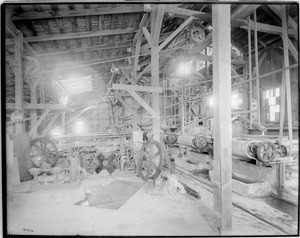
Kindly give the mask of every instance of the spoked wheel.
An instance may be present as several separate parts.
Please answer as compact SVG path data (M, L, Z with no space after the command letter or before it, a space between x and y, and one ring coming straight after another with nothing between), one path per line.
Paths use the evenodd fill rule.
M203 28L199 27L195 27L197 26L193 27L190 31L190 36L192 41L196 43L201 43L205 38L205 32Z
M156 141L151 140L143 145L139 154L138 159L138 173L141 178L145 181L147 181L150 179L154 180L158 177L161 172L163 166L164 160L163 154L160 143Z
M286 146L282 145L278 145L277 148L277 153L278 153L280 157L284 157L288 155L288 150Z
M208 144L208 143L205 137L201 136L197 137L194 139L194 144L195 144L197 148L202 149L206 148Z
M30 145L31 155L31 159L36 166L42 168L47 168L54 167L56 164L58 160L58 150L56 146L52 141L47 138L40 137L35 139L31 141Z
M257 156L258 160L262 162L263 163L271 162L275 157L276 153L276 147L273 143L265 141L261 143L260 143L257 148Z

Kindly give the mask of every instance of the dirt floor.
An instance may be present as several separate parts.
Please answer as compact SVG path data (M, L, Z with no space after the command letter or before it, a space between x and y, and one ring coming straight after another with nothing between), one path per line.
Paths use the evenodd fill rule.
M214 229L214 218L212 210L213 202L210 195L203 190L200 201L187 194L183 194L177 193L171 196L164 192L160 193L160 195L154 194L147 182L134 194L117 210L94 207L79 206L74 204L86 197L84 187L87 186L100 184L105 186L116 180L133 181L137 181L141 182L141 179L133 175L128 177L116 178L84 179L76 189L54 190L27 192L28 182L21 185L22 189L18 188L19 191L14 193L14 198L12 202L8 203L7 210L8 233L13 234L38 235L116 235L136 236L138 235L167 236L205 236L210 235L216 236L220 235ZM233 206L233 226L232 235L285 235L285 233L245 212Z

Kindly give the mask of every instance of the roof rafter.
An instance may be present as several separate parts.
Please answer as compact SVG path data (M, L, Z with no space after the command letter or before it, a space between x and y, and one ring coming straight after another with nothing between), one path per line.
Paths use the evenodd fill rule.
M77 32L73 33L55 34L51 35L35 36L27 37L25 38L27 42L37 42L48 41L63 40L70 39L85 38L90 37L105 36L112 35L127 34L134 33L139 29L128 27L130 28L122 29L102 30L101 31L93 32ZM10 45L14 43L14 39L6 39L6 45Z
M67 10L69 11L63 10L53 10L40 12L34 11L29 11L13 16L12 19L13 21L26 20L34 20L47 19L56 18L71 17L88 16L99 15L120 14L142 12L143 10L143 5L141 4L135 4L131 6L120 6L112 8L93 8L87 9Z

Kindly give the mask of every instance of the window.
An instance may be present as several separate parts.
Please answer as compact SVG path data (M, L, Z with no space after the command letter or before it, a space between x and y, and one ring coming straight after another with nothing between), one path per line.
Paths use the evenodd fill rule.
M265 112L266 112L265 116L266 122L271 122L271 123L275 122L279 122L280 108L280 88L272 88L274 89L269 89L264 92L263 97L264 95Z
M77 121L76 124L76 133L83 133L83 121Z

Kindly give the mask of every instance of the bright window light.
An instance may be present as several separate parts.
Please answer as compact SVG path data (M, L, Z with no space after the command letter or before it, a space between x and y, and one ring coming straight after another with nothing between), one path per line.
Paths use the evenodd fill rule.
M280 94L279 88L276 88L275 97L278 97Z
M270 97L269 94L270 93L268 89L266 92L266 98L269 98Z
M242 102L242 100L239 94L235 93L233 94L232 95L232 108L235 109L239 109L240 105Z
M209 104L211 108L213 105L213 97L212 97L210 98L209 99Z
M276 103L276 98L274 97L270 97L269 99L269 103L270 107L271 105L275 105Z
M61 134L61 132L59 128L53 128L50 133L52 137L59 137Z
M178 69L178 73L181 75L188 75L190 71L189 66L190 65L185 64L181 64L183 65L180 65Z
M76 133L82 133L84 128L83 127L83 121L77 121L76 124Z
M92 80L91 76L85 76L77 77L73 76L75 77L70 77L66 79L60 80L59 81L69 94L76 94L81 93L88 92L93 90L92 84Z
M235 93L236 94L232 94L232 109L239 109L241 102L242 104L242 100L240 96L240 95ZM210 97L208 103L209 101L209 106L212 107L214 103L213 102L213 97Z
M275 117L276 111L278 114L280 110L280 106L278 105L274 105L270 106L270 121L275 121Z
M62 104L66 106L67 104L68 99L68 95L63 95L65 96L62 96L61 100Z

